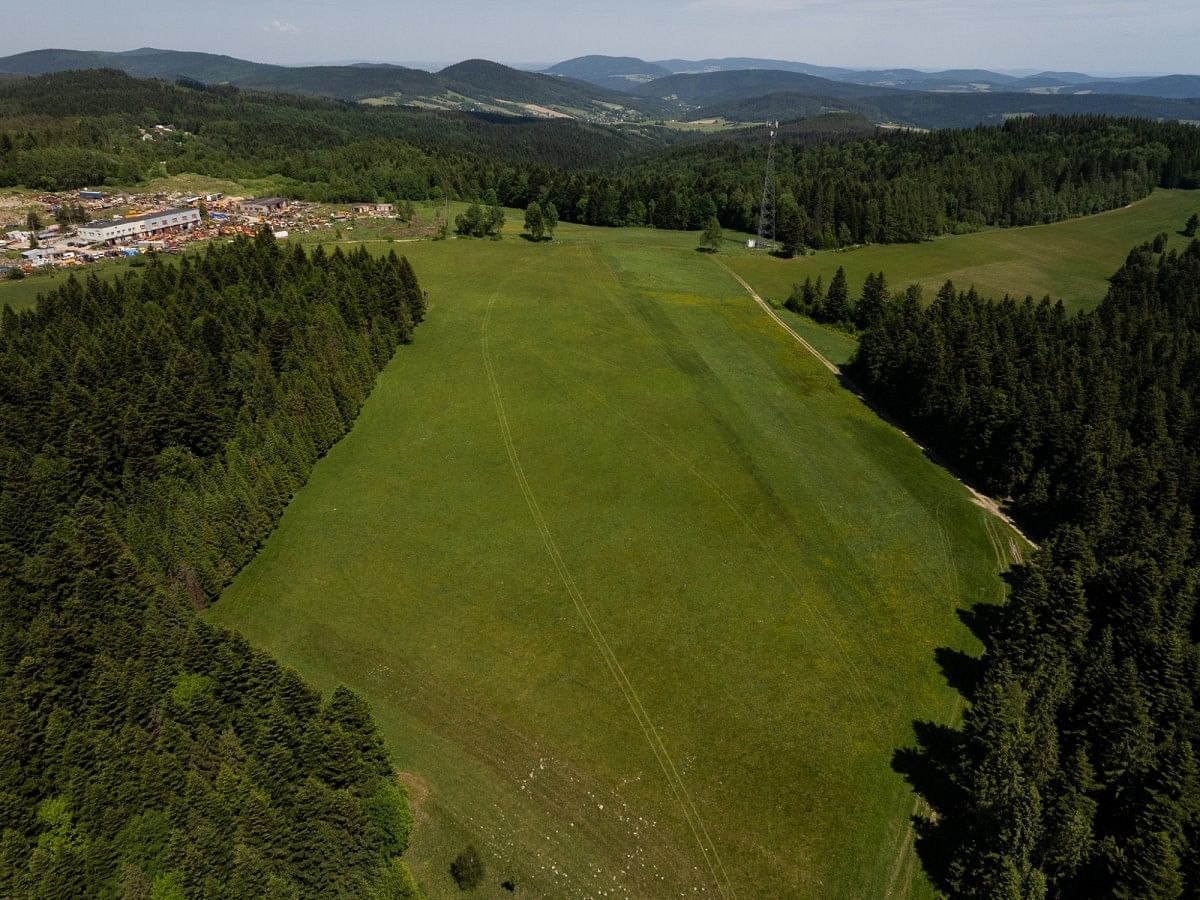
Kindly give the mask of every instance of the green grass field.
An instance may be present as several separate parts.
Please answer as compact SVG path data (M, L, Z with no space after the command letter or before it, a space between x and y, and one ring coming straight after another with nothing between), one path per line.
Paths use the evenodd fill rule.
M985 231L967 235L948 236L916 245L874 245L843 252L823 252L792 260L780 260L761 254L742 253L731 260L732 266L764 296L778 301L788 297L793 284L820 275L827 284L838 267L844 265L852 292L858 293L867 273L883 270L893 290L919 282L930 299L947 278L964 290L974 285L982 295L997 298L1007 295L1061 298L1069 309L1090 308L1104 298L1108 278L1119 268L1131 248L1165 230L1171 237L1171 246L1182 248L1188 240L1177 234L1190 214L1200 210L1200 191L1161 191L1122 209L1044 226Z
M16 281L5 279L0 281L0 307L7 304L18 310L36 305L38 296L51 291L68 280L73 274L76 278L83 279L94 272L101 279L112 279L129 270L129 261L125 259L115 259L67 269L55 269L36 273Z
M927 894L908 842L914 798L888 764L893 748L909 742L911 719L953 719L958 707L932 659L935 647L967 642L955 608L998 597L1009 538L952 478L873 414L779 329L711 258L694 251L695 235L563 227L556 243L449 241L403 245L431 298L428 320L387 368L351 433L320 464L258 556L209 612L326 688L343 682L368 698L412 793L418 821L409 862L432 897L458 896L447 866L468 841L478 846L489 870L482 897L511 897L498 883L512 877L523 896L895 897Z
M822 276L827 283L839 266L845 266L852 290L858 292L867 273L883 269L894 289L919 281L930 297L948 277L964 289L974 284L984 296L1051 296L1075 310L1093 306L1105 295L1108 277L1120 266L1130 248L1164 230L1171 236L1171 246L1182 247L1187 241L1176 233L1191 212L1200 211L1200 191L1159 191L1127 208L1046 226L987 231L969 235L948 236L921 244L876 245L843 252L825 251L793 260L781 260L744 249L745 235L729 231L724 249L725 259L764 296L780 303L805 276ZM142 185L142 190L239 190L249 193L279 193L281 184L270 182L225 182L192 175L179 175ZM587 238L602 243L640 242L648 245L690 250L699 241L696 234L621 229ZM37 295L68 276L62 272L18 282L0 281L0 304L11 303L16 309L35 304ZM835 361L847 359L853 343L799 317L790 320ZM380 237L379 229L392 226L363 221L353 231L341 226L344 241ZM418 225L441 215L440 204L418 203ZM519 234L524 211L507 209L506 234ZM304 243L333 242L333 230L302 236ZM570 239L578 226L562 224L559 237ZM457 201L451 207L451 219L469 205ZM108 271L120 271L125 263L115 262Z

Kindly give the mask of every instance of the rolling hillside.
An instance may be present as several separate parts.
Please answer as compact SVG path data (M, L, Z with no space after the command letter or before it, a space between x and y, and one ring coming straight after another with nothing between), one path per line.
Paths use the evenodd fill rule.
M658 61L654 63L676 74L689 74L709 72L743 70L761 70L788 71L834 79L853 74L853 70L849 69L782 60L740 57L726 57L695 60L673 59Z
M277 67L215 54L143 48L125 52L87 51L64 49L45 49L18 54L0 59L0 72L27 75L38 75L77 69L112 68L143 77L169 78L182 76L209 83L234 83L253 78L263 71Z
M496 101L544 107L565 114L617 114L622 110L666 114L671 111L668 105L655 100L641 101L626 94L574 79L521 71L488 60L475 59L462 62L442 70L435 77L445 90L485 102Z
M1049 72L1023 79L984 70L924 72L915 69L853 70L752 58L646 61L630 57L586 56L563 62L544 73L525 72L487 60L468 60L435 73L392 65L311 66L294 67L263 64L221 55L145 48L120 53L55 49L33 51L0 59L0 75L38 75L72 69L115 68L137 77L176 79L346 100L528 116L580 118L605 124L676 118L689 109L737 121L802 117L836 110L857 113L877 121L938 128L997 122L1010 115L1100 113L1158 118L1200 119L1200 76L1174 75L1161 78L1102 80L1078 73Z
M448 861L468 842L477 845L492 876L485 896L501 898L500 879L514 880L521 896L902 897L922 894L910 843L911 793L888 765L894 746L909 740L911 717L951 722L957 706L932 657L935 646L967 647L956 607L999 597L1011 538L954 480L870 412L789 339L707 255L694 253L695 235L563 226L552 245L515 240L412 243L405 250L430 294L429 316L417 341L391 364L349 436L321 463L259 555L208 613L322 685L344 682L369 700L413 795L418 826L407 857L431 898L463 896L447 874Z
M670 76L638 87L635 92L646 96L671 97L701 111L700 115L750 122L771 118L784 120L812 115L817 108L859 113L875 121L929 128L970 127L979 124L998 124L1006 118L1019 115L1045 115L1100 114L1160 119L1200 120L1200 99L1178 99L1098 93L1023 93L1010 91L946 92L905 90L831 81L798 73L757 70Z
M1079 88L1099 93L1129 95L1133 94L1138 95L1180 99L1200 97L1200 75L1170 75L1152 79L1133 81L1098 81L1086 84Z
M206 84L227 84L248 89L318 96L349 101L375 100L397 104L484 111L514 115L567 116L598 121L629 121L669 114L672 108L653 99L643 100L570 79L521 71L482 60L466 61L435 74L423 70L384 65L287 67L258 63L212 54L145 49L119 53L65 50L40 50L0 59L0 74L39 75L69 70L107 68L116 69L138 77L171 80L186 79Z
M181 78L208 84L228 84L244 88L354 100L391 93L418 96L441 92L443 88L431 73L395 66L379 67L329 66L287 67L253 62L222 55L144 48L139 50L118 53L97 51L40 50L0 59L0 71L28 75L48 74L66 70L106 68L117 69L133 76L173 80Z
M559 64L548 71L564 67L562 73L590 80L588 73L613 74L626 71L640 73L633 83L646 81L657 72L659 78L669 74L705 74L740 71L769 71L805 74L839 82L926 92L999 92L1072 93L1095 92L1176 99L1200 97L1200 76L1188 75L1110 78L1075 72L1048 71L1023 77L982 69L955 69L934 71L906 68L856 70L797 62L755 58L715 58L699 60L673 59L650 63L630 58L589 56ZM773 90L793 90L795 86L777 87Z
M837 81L802 73L763 69L726 71L692 74L678 74L653 81L635 88L634 93L647 98L670 98L692 107L703 107L749 99L781 91L792 91L816 97L835 99L861 99L879 94L882 89Z
M983 231L961 235L950 235L915 245L868 245L849 251L821 251L789 261L750 252L730 256L729 264L767 298L782 304L797 283L821 277L827 284L840 266L846 271L852 291L856 297L868 273L883 271L895 291L914 283L922 285L925 300L931 300L947 278L964 290L974 287L985 297L998 299L1007 294L1017 298L1051 296L1072 311L1093 308L1108 290L1110 275L1119 268L1131 247L1152 239L1159 231L1168 233L1170 247L1182 252L1189 242L1177 232L1188 216L1200 210L1200 190L1158 190L1125 208L1050 224Z

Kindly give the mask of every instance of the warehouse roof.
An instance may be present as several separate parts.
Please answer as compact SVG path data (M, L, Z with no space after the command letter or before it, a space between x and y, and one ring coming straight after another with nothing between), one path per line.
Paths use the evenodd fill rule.
M84 227L91 228L101 228L150 220L176 214L197 212L188 208L174 208L132 217L104 220L89 221Z

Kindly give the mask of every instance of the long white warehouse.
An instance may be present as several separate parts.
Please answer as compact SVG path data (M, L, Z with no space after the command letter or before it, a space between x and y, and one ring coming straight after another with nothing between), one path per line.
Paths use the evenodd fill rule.
M79 227L79 237L90 242L112 242L173 229L189 229L199 225L201 218L198 210L189 208L177 208L154 213L121 219L93 221Z

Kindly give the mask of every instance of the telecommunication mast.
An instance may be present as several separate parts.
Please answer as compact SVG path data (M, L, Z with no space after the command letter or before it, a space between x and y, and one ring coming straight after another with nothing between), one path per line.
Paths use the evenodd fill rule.
M775 250L776 234L776 181L774 167L774 158L775 142L779 127L779 121L767 123L770 130L768 154L764 178L758 229L757 247L768 250Z

